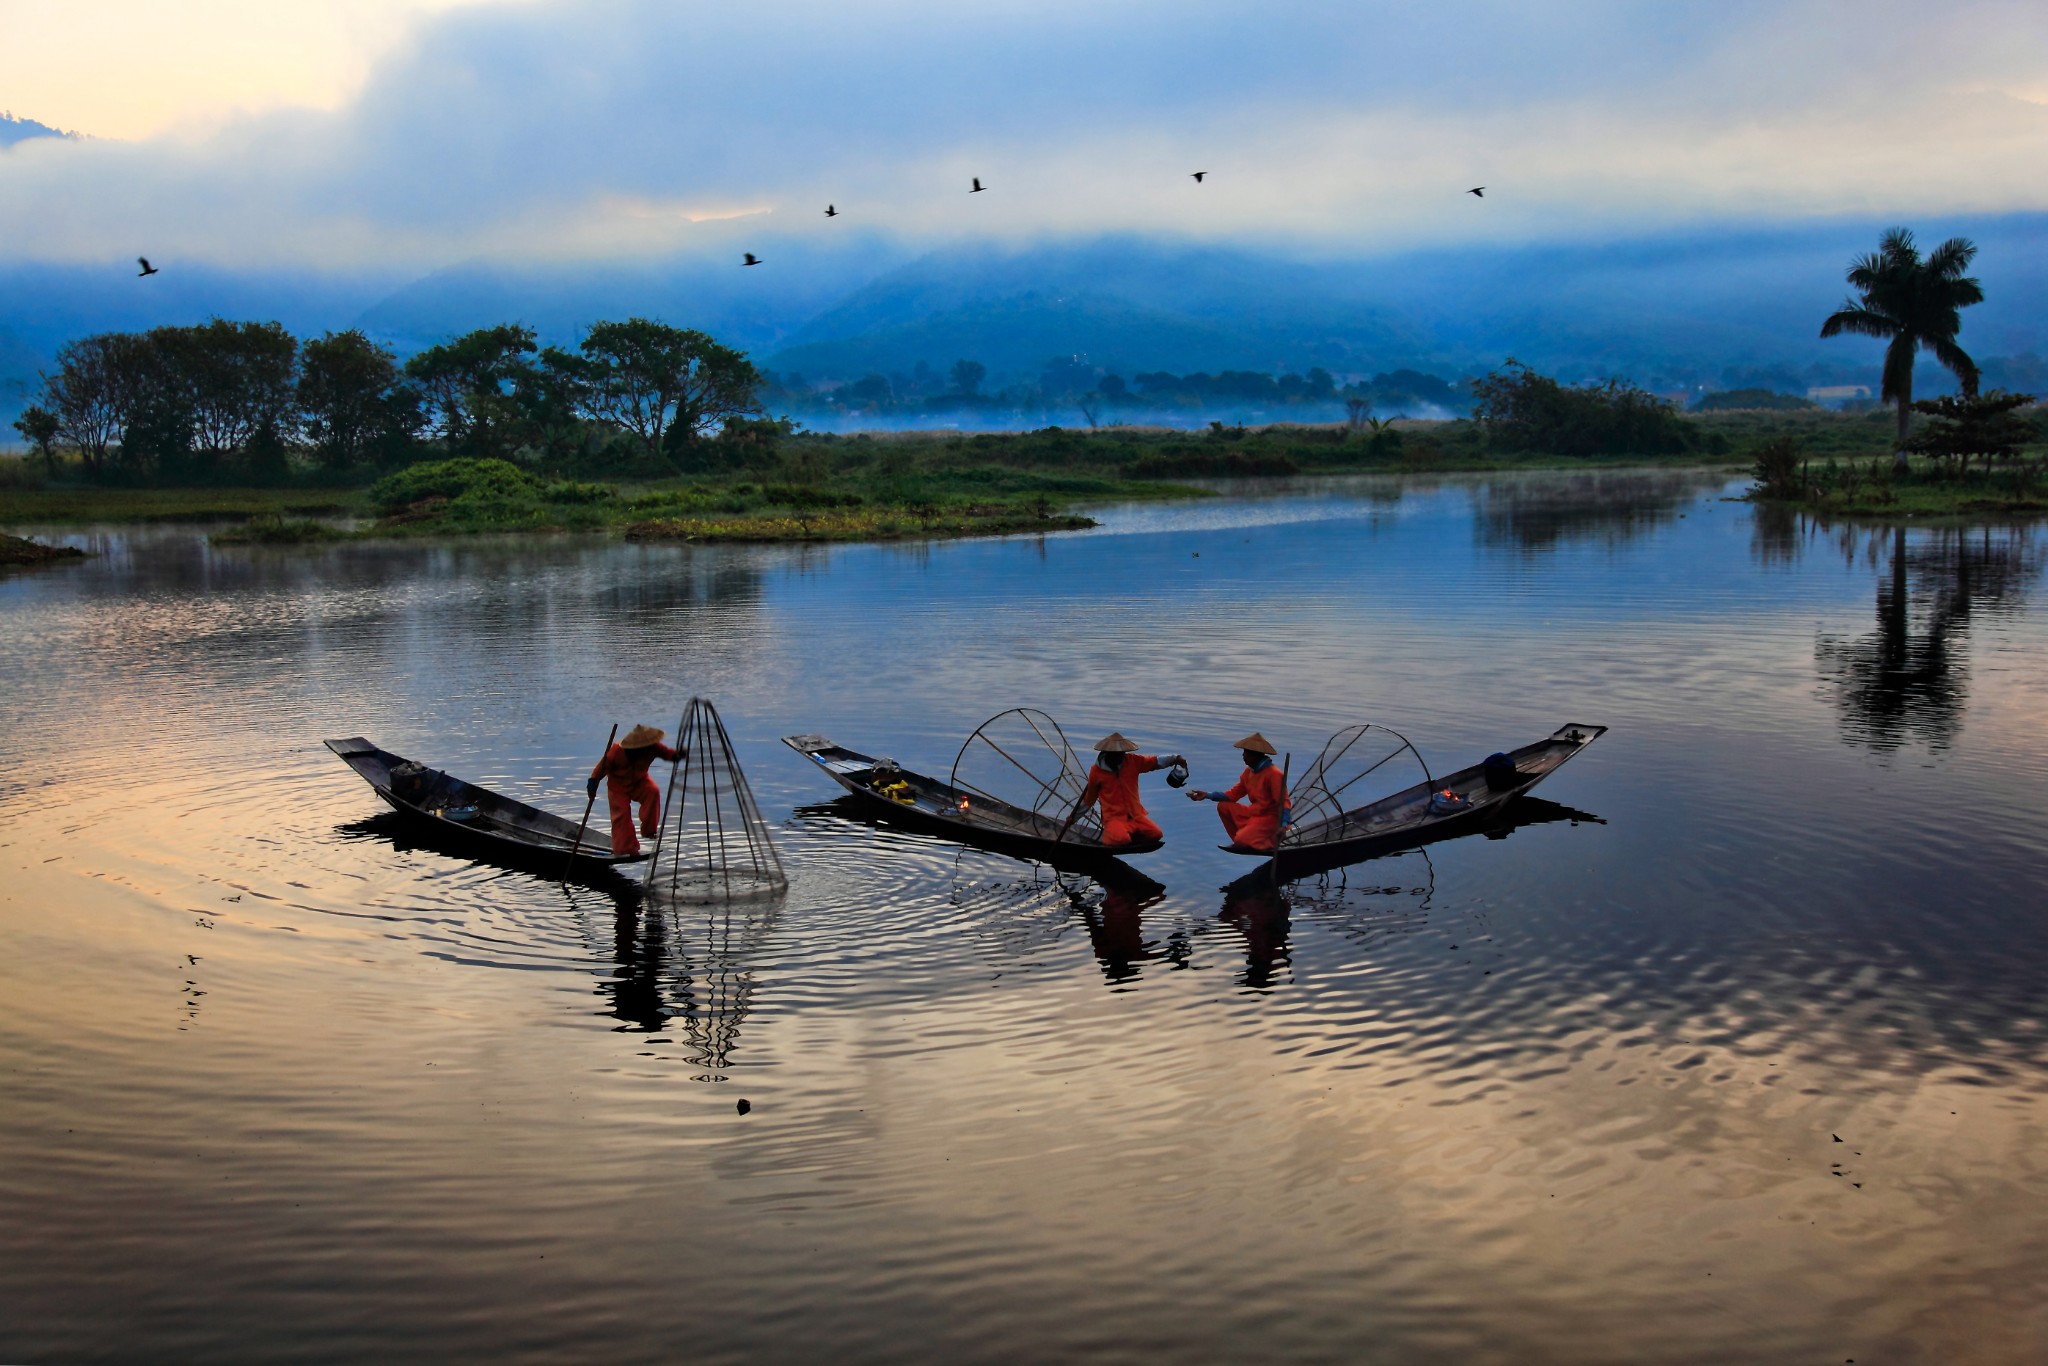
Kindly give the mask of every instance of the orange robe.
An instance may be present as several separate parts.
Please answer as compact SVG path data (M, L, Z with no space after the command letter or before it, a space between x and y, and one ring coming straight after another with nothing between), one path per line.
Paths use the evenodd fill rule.
M1245 848L1268 852L1276 847L1280 836L1282 812L1290 808L1284 779L1278 765L1269 762L1260 768L1243 770L1239 782L1221 795L1218 813L1231 842ZM1247 806L1236 805L1242 799L1247 799Z
M640 845L635 833L632 806L637 802L641 808L640 831L652 839L658 830L661 805L661 791L648 772L654 759L676 762L679 752L661 743L629 750L614 742L590 774L591 779L606 779L608 805L612 826L612 852L620 857L639 853Z
M1138 796L1139 776L1161 767L1156 757L1127 752L1119 769L1111 772L1098 764L1092 765L1078 810L1084 811L1099 799L1101 810L1103 844L1111 846L1127 845L1138 839L1158 840L1164 837L1161 828L1150 819Z

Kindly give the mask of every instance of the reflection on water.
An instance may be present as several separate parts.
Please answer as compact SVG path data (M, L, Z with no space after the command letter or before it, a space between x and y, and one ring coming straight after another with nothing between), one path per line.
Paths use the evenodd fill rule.
M2033 1361L2047 1352L2048 1172L2035 1129L2048 1081L2048 932L2035 909L2048 848L2048 649L2033 532L1851 531L1772 521L1707 480L1602 474L1300 485L1253 497L1105 510L1103 532L911 548L643 548L598 540L225 552L178 531L108 537L105 557L0 589L0 1305L0 1357L690 1359L1126 1357L1535 1361ZM855 820L779 735L832 732L941 772L973 725L1011 704L1192 756L1198 785L1235 772L1227 741L1257 727L1299 759L1345 726L1377 720L1452 766L1581 720L1613 730L1496 828L1276 885L1269 868L1220 853L1214 811L1148 788L1166 847L1093 877L1033 866ZM610 722L668 724L690 694L716 697L790 871L789 898L772 906L656 908L627 881L477 865L404 829L319 741L355 732L570 816ZM1871 763L1914 743L1927 761Z
M1708 489L1718 490L1725 479L1716 473L1697 471L1599 471L1490 479L1472 489L1475 531L1482 545L1534 553L1577 541L1615 549L1675 522Z
M616 970L600 987L623 1031L652 1034L681 1033L686 1061L708 1074L722 1074L729 1068L756 986L754 961L775 929L776 907L771 903L668 906L658 901L622 897L615 907L613 953ZM700 1075L697 1080L723 1080L723 1075Z
M1937 751L1952 746L1969 698L1971 627L1984 617L2018 613L2045 563L2032 527L1930 528L1910 534L1903 525L1887 529L1846 527L1832 534L1845 563L1881 566L1876 585L1876 630L1852 639L1825 633L1815 646L1819 672L1835 696L1846 738L1876 751L1892 751L1916 740Z
M567 881L557 859L517 860L503 864L513 886L559 901L566 912L594 926L609 924L610 962L596 989L621 1031L657 1035L680 1033L690 1062L710 1073L721 1073L727 1068L755 987L753 962L774 932L778 902L670 906L644 896L640 883L610 868L577 868ZM466 864L474 852L457 843L434 837L435 826L386 810L376 816L336 827L341 839L378 841L400 854L424 849Z

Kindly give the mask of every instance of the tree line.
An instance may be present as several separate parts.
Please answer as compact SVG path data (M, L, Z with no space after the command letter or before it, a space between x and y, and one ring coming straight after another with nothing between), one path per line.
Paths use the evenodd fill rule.
M398 467L429 455L535 459L553 465L679 470L704 462L714 439L734 432L744 441L757 425L762 376L745 355L700 332L641 318L593 323L574 350L540 345L532 328L512 323L478 329L405 359L354 329L299 341L277 322L234 322L217 318L201 325L91 335L63 345L34 402L14 425L55 472L58 448L74 450L88 475L184 482L281 477L295 460L310 460L331 473Z

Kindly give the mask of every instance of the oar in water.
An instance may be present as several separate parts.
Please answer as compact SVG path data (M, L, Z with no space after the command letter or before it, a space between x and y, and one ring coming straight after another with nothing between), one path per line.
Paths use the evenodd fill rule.
M574 861L580 852L580 848L595 801L595 787L589 792L585 811L579 829L578 834L566 863L562 880L565 884L574 865ZM603 756L607 756L619 730L616 721L612 727L599 762L603 763Z

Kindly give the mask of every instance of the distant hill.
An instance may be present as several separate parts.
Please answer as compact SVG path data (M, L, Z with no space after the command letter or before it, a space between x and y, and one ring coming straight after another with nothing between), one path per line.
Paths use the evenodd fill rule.
M1240 251L1193 248L1119 236L1008 253L976 248L935 253L880 277L798 328L770 364L820 378L854 378L865 372L908 369L920 360L941 368L960 358L980 360L999 378L1034 374L1053 357L1077 357L1112 370L1304 370L1312 366L1389 368L1409 360L1439 360L1421 335L1379 307L1360 271L1314 267Z
M363 310L355 323L403 352L419 349L473 327L512 320L535 327L544 342L573 344L592 321L641 315L700 329L756 354L774 349L802 323L843 298L848 290L901 262L904 253L859 237L829 250L756 235L745 248L736 243L721 254L640 262L520 267L477 262L453 266L405 284ZM738 265L744 248L758 251L765 265L751 270Z
M41 123L32 119L19 118L10 113L0 113L0 149L7 148L26 140L45 137L73 137L78 136Z
M1819 321L1840 304L1847 261L1873 246L1883 225L1873 222L1660 237L1619 243L1445 250L1374 259L1313 260L1117 237L1006 253L974 248L935 253L880 276L794 330L767 363L815 381L907 372L921 361L941 370L962 357L989 365L992 383L1032 375L1054 357L1078 355L1105 369L1304 371L1317 365L1343 377L1406 367L1442 374L1483 372L1510 355L1571 380L1626 376L1657 390L1733 387L1723 375L1761 367L1822 376L1862 376L1872 363L1871 343L1820 341ZM1966 314L1964 343L1983 356L2048 350L2048 215L2023 215L1975 222L1917 224L1924 241L1963 231L1979 239L1988 303Z

